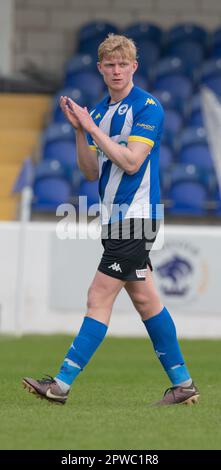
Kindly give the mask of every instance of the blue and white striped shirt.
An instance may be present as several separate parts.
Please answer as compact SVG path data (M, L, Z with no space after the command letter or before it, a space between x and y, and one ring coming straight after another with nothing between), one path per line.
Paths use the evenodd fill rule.
M146 91L134 86L126 98L114 104L109 104L110 96L105 97L91 112L91 116L98 127L115 142L126 146L128 142L134 141L146 143L152 147L150 152L137 172L133 175L129 175L110 160L98 147L89 134L87 135L89 147L97 152L99 167L99 191L101 204L101 224L111 223L123 218L156 218L156 206L160 201L159 174L159 150L163 124L164 112L162 107L158 100ZM121 209L120 214L115 208L120 206Z

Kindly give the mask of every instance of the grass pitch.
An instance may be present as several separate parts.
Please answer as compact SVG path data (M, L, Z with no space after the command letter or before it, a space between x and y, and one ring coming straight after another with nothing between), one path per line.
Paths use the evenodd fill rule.
M135 450L184 449L221 449L221 376L220 371L221 341L181 341L181 347L192 375L201 392L200 404L193 406L179 406L152 408L147 405L161 398L164 391L170 385L152 349L151 343L146 339L129 339L107 338L75 383L66 405L60 406L39 399L22 388L21 382L22 376L32 376L39 379L46 373L55 375L72 340L70 336L54 335L56 336L26 336L20 339L0 337L1 377L0 440L0 449L65 449L78 450L99 449Z

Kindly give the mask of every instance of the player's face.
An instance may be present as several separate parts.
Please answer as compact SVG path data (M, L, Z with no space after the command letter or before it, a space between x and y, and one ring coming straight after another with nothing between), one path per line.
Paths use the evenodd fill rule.
M111 56L104 57L102 61L98 63L98 67L100 72L103 76L105 82L108 88L116 92L118 91L122 91L132 84L133 75L136 70L138 65L136 60L132 60L122 56L121 54L117 52Z

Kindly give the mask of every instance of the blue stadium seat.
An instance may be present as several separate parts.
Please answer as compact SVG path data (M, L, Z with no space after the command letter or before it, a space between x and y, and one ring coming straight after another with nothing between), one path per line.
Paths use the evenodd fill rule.
M194 95L190 104L190 112L188 117L187 122L188 127L194 127L192 126L200 127L204 127L204 123L202 107L201 99L200 94L195 94L197 95Z
M76 146L74 142L66 140L55 140L53 143L51 140L51 142L47 144L42 155L43 159L55 159L59 161L62 165L66 165L71 168L69 169L75 170L77 167L77 159Z
M157 65L154 72L153 87L158 90L166 91L170 92L173 96L177 98L177 104L178 106L180 101L189 100L192 95L193 89L193 85L191 79L186 75L185 66L182 61L178 58L165 58L160 61ZM184 105L180 104L179 109Z
M167 196L170 201L168 212L175 215L203 215L206 213L207 201L210 195L211 188L210 181L210 175L206 172L194 165L186 164L177 164L172 167L170 172L168 184L168 192Z
M170 175L170 185L171 185L182 182L197 182L203 185L209 192L210 190L210 177L208 172L204 172L202 168L198 168L196 165L192 164L176 163L172 168Z
M186 75L186 68L184 63L180 58L176 57L163 57L158 63L153 71L153 74L155 78L165 77L165 76L173 74L174 75Z
M138 57L139 69L144 73L148 74L149 72L149 67L150 67L157 63L161 55L160 48L157 44L149 40L143 40L136 43L138 53Z
M153 24L146 22L140 22L129 25L123 32L126 36L134 40L137 47L138 53L139 70L144 74L148 74L148 70L151 66L157 62L161 54L161 46L163 35L162 30L157 26Z
M136 43L137 44L139 44L139 41L144 40L148 40L152 41L157 44L160 45L163 39L163 33L161 29L161 28L154 24L148 22L142 21L139 22L131 24L124 29L123 34L124 34L128 37L133 39Z
M87 95L91 101L91 102L95 102L100 99L100 97L104 90L104 83L102 78L99 72L83 71L72 74L74 75L68 75L65 79L64 87L71 88L79 89L82 93Z
M54 123L52 122L44 131L42 137L42 146L45 148L46 145L57 140L68 140L75 141L75 132L73 127L69 122L65 123Z
M174 161L174 155L173 150L170 146L163 143L162 142L160 149L160 157L159 162L160 172L163 171L168 170L171 166Z
M201 83L207 86L212 89L215 93L221 96L221 58L219 59L212 59L204 63L202 70L201 79Z
M181 130L183 126L183 120L182 116L179 112L174 109L165 109L164 131L170 136L170 140L172 144L174 138Z
M183 163L196 165L199 168L201 168L207 171L213 171L214 169L213 162L208 145L205 128L191 127L193 128L186 128L183 132L180 137L179 161Z
M221 214L221 191L218 186L218 183L215 190L214 199L215 206L214 211L213 210L215 216L219 216L220 218Z
M169 197L171 201L171 207L168 208L168 213L174 215L190 216L188 215L196 216L201 216L206 215L207 192L205 186L199 182L189 181L181 181L174 184L171 188L169 193Z
M147 77L146 77L138 72L136 72L133 77L133 79L134 85L139 87L142 88L147 91L149 89L149 85L148 82Z
M189 73L192 73L193 69L197 67L201 64L204 57L208 41L208 35L205 29L199 26L192 23L185 23L174 26L168 32L167 39L167 43L166 54L172 56L180 57L186 65Z
M65 75L68 80L69 75L72 75L71 76L76 73L84 71L97 71L97 64L94 60L92 56L88 54L76 54L67 61L65 68Z
M42 159L54 159L58 160L62 164L67 165L73 169L77 167L76 149L75 142L75 133L73 127L68 123L53 123L46 129L43 135L42 142Z
M169 109L176 109L176 99L172 94L172 93L166 90L163 90L155 89L150 93L159 100L162 105L164 109L164 110Z
M206 44L208 40L208 34L206 30L202 27L193 23L187 22L186 23L178 24L172 27L168 32L168 42L171 43L179 42L185 40L192 40L198 42L198 43L206 45Z
M173 75L172 73L169 75L160 77L155 79L154 87L159 89L161 90L165 90L170 92L178 99L183 100L187 100L191 98L193 90L193 88L191 80L187 77L183 75Z
M59 204L66 203L70 202L72 194L72 190L71 177L68 172L58 161L54 160L48 161L43 161L38 164L36 168L35 177L33 187L34 195L33 202L32 206L33 210L50 211L54 211Z
M53 102L53 109L52 113L53 115L53 121L55 122L66 123L68 122L64 114L61 109L59 101L61 96L68 96L75 101L81 106L87 106L88 108L92 108L92 103L91 99L85 92L83 93L80 89L76 88L62 88L55 96Z
M92 21L81 26L78 36L78 46L77 50L79 53L90 54L94 57L97 57L97 50L100 43L106 38L109 33L118 33L118 28L111 23L100 21Z
M220 27L214 31L212 35L212 40L211 51L210 56L214 58L221 58L221 29Z
M172 57L179 57L185 63L187 71L191 73L198 67L200 67L203 61L205 54L203 46L201 44L194 41L187 40L179 43L173 43L166 49L166 54Z
M92 182L84 180L81 181L79 192L79 196L87 196L88 206L89 207L94 204L100 203L99 202L98 182L99 181L94 181Z

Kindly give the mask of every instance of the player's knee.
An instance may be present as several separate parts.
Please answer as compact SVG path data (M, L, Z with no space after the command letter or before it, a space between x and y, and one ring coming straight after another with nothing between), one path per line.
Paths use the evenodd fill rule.
M139 293L133 296L133 302L135 307L139 313L140 313L147 309L148 304L148 300L147 296Z
M160 304L160 300L158 295L156 292L152 292L148 295L140 294L140 293L135 295L133 299L133 302L136 309L141 316L145 316L145 315L159 304Z
M108 298L105 299L105 290L101 287L96 287L91 286L88 291L87 302L87 308L90 309L95 308L99 306L99 307L103 304L105 304L105 302L107 299Z

